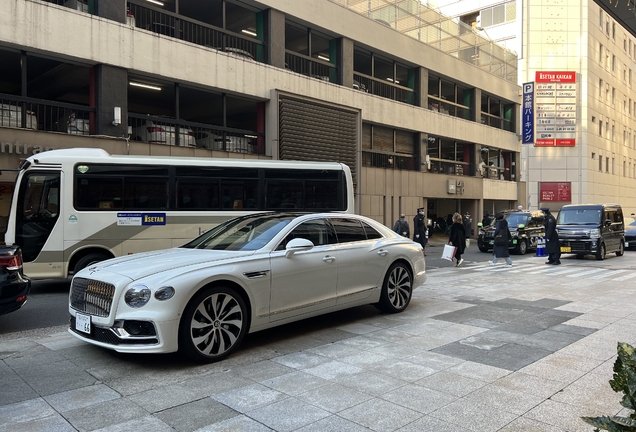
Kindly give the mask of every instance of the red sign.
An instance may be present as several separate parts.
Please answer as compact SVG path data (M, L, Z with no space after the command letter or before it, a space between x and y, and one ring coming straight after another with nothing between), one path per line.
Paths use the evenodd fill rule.
M571 202L571 182L539 182L540 192L540 202Z
M555 72L535 71L535 82L548 82L563 83L567 82L576 83L576 72L562 72L564 71Z

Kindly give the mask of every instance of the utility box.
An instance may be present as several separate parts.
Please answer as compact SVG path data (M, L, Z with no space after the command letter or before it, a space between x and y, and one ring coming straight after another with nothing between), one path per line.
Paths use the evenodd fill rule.
M453 180L448 180L447 185L447 193L450 194L456 194L456 182L453 178Z
M463 194L464 192L464 181L458 180L456 182L456 193L459 194Z

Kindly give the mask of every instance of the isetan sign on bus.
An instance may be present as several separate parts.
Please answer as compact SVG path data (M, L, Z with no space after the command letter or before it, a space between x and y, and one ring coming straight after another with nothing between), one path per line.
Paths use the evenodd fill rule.
M576 111L577 93L576 72L554 72L536 71L535 76L535 109L536 113L535 130L536 137L535 146L574 146L576 142L576 128L577 122Z

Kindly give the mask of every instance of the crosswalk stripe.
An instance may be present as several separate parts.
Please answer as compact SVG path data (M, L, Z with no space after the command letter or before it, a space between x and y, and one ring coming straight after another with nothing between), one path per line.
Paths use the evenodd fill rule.
M622 276L612 280L616 281L623 281L636 277L636 272L634 272L627 275Z
M590 278L596 280L614 276L620 273L622 273L628 271L627 269L624 269L620 270L609 270L608 273L604 274L600 274L592 277ZM629 276L632 277L634 276Z
M591 274L606 271L608 270L604 268L598 268L596 269L589 270L582 272L581 272L571 275L567 275L567 277L576 277L585 276Z

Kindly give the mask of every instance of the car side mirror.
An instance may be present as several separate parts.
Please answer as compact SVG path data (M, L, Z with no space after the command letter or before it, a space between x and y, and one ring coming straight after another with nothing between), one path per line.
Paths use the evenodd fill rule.
M612 221L610 219L606 219L604 223L605 226L610 226L612 225Z
M291 256L296 252L308 250L313 249L314 245L310 240L302 238L295 238L288 242L286 246L286 251L285 256L289 258Z
M479 222L477 225L478 227L482 227L483 226L482 222Z
M522 229L525 228L525 224L522 223L518 225L518 229Z

